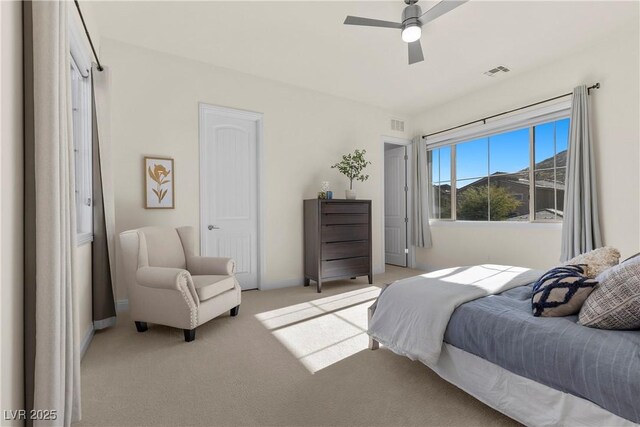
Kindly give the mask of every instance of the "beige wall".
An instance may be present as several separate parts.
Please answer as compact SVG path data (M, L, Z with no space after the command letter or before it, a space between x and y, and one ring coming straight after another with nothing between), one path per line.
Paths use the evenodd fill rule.
M383 193L380 184L383 162L380 135L393 133L388 130L391 113L346 100L110 40L102 39L101 55L112 70L112 138L114 148L116 223L117 231L157 224L199 226L199 175L198 102L264 113L264 141L266 225L266 287L302 284L302 252L303 244L302 199L316 197L321 180L329 180L338 198L342 198L348 181L329 167L343 154L357 148L365 148L373 166L368 169L369 181L355 184L359 198L373 199L374 263L376 269L382 269L380 228L381 220L379 202ZM143 205L143 185L142 158L146 155L175 157L176 210L144 210ZM117 299L126 299L126 289L118 287Z
M605 243L620 249L624 257L640 251L640 196L639 183L640 111L639 28L637 19L634 24L581 51L528 73L516 74L488 88L424 112L412 118L413 127L422 133L435 131L570 91L575 85L599 82L603 88L592 93L593 123L601 219ZM431 269L488 262L547 268L559 260L561 228L542 224L467 224L450 223L433 225L433 249L418 251L417 262Z
M0 364L0 411L5 410L22 408L23 402L23 237L23 157L22 144L23 140L22 91L22 21L21 2L3 1L0 4L0 97L1 101L0 110L0 195L1 211L0 234ZM5 425L10 423L1 419L0 424Z

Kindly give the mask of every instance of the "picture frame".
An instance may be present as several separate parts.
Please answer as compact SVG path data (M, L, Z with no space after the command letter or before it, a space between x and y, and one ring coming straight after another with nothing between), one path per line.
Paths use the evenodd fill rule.
M143 170L145 178L145 198L144 205L145 209L175 209L175 178L174 159L170 158L145 156L143 162Z

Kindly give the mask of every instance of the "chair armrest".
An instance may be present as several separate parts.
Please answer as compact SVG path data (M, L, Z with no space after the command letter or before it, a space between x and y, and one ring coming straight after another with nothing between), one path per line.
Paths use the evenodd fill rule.
M178 268L152 267L141 267L136 272L136 286L130 289L131 313L137 315L140 320L149 321L178 327L192 329L198 325L198 310L200 303L191 275L187 270Z
M186 286L191 277L187 270L176 268L154 267L142 267L137 270L136 275L136 280L139 285L151 288L162 289L181 290L181 284Z
M235 272L235 262L232 258L212 257L190 256L187 261L187 268L192 275L233 275Z

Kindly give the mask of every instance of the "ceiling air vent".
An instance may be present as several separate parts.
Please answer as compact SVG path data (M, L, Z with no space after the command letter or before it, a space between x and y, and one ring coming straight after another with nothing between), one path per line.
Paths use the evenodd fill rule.
M510 69L504 66L498 66L494 68L483 73L485 75L492 77L499 73L505 73L510 71Z
M405 125L404 121L396 119L391 119L391 130L400 132L404 132L404 125Z

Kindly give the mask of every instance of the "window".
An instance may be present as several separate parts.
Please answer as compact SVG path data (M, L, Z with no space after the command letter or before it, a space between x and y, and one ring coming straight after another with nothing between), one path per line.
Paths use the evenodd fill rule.
M443 146L428 149L428 159L432 191L431 218L473 221L561 221L563 214L564 188L569 127L568 111L563 114L555 114L553 120L529 120L526 126L506 131L492 133L469 139L461 139Z
M431 217L439 219L451 219L451 147L444 147L432 152L430 166L431 164L431 172L433 204L433 211Z
M564 196L569 127L569 119L534 126L535 156L534 172L535 186L535 220L561 220L564 207Z
M92 184L92 126L91 103L91 91L90 74L86 69L82 71L72 55L70 62L71 78L72 109L74 154L75 158L75 188L77 219L77 245L92 241L93 237Z

